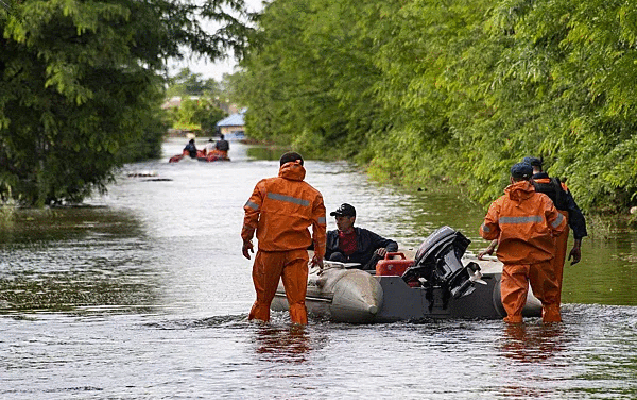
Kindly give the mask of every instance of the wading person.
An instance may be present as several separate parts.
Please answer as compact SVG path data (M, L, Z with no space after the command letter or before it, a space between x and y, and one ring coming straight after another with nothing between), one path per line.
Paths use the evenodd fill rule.
M532 182L536 191L537 192L546 194L553 202L557 210L567 218L567 226L563 233L556 237L556 252L553 263L556 279L558 286L558 295L557 300L559 305L561 302L561 298L563 278L568 244L569 228L573 233L573 246L568 255L568 260L571 261L571 265L578 264L581 260L581 248L582 238L587 236L586 224L585 219L580 209L575 202L566 184L555 178L550 178L548 174L542 170L542 161L534 157L524 157L523 162L530 164L533 170Z
M526 302L530 282L534 295L542 302L544 322L557 322L562 321L557 301L558 289L552 263L555 252L555 237L564 231L566 224L566 218L557 211L552 202L547 196L536 192L530 181L533 171L532 167L525 163L517 163L511 169L511 184L504 189L505 194L491 204L480 228L480 235L487 240L498 239L497 257L504 264L501 279L501 299L506 313L505 322L516 323L522 322L522 309Z
M387 252L397 252L398 246L394 240L384 238L377 234L365 229L354 227L356 216L356 208L348 203L344 203L335 211L329 214L335 217L338 230L332 230L327 233L326 252L326 260L348 263L356 263L360 264L362 269L369 270L375 269L378 261L382 260Z
M242 253L248 260L252 259L249 252L254 252L252 240L256 231L258 246L253 268L253 280L257 298L249 314L248 320L256 319L266 322L270 320L270 306L275 294L280 278L285 286L292 323L307 324L307 313L305 302L307 287L309 257L307 250L312 245L314 249L313 263L322 267L325 250L326 224L326 211L321 193L303 180L306 174L303 157L294 151L281 155L278 177L260 180L255 187L252 195L243 207L245 212L243 228L241 234L243 240ZM312 225L312 236L308 229Z

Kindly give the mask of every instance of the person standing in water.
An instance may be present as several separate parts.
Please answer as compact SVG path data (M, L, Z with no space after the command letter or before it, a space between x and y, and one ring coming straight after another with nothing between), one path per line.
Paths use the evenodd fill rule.
M503 264L501 279L501 299L506 315L504 321L510 323L522 323L522 309L526 302L530 283L534 295L542 302L544 322L561 322L559 303L557 302L558 288L552 263L555 256L555 238L566 229L566 218L558 212L548 196L536 192L530 181L533 171L532 167L525 163L517 163L511 169L511 184L504 189L505 194L490 205L479 232L484 239L498 239L497 257Z
M244 222L241 235L243 241L242 252L246 259L251 260L250 252L254 252L254 246L252 242L255 232L258 240L258 250L254 262L252 275L257 297L247 319L266 322L270 321L270 306L275 294L280 278L285 287L292 323L307 325L307 312L305 301L307 290L308 268L309 255L307 249L313 245L314 251L312 263L323 267L323 259L325 252L326 228L326 211L321 193L304 181L306 173L303 157L296 152L288 152L281 155L278 177L260 180L255 187L252 195L244 205ZM308 229L312 225L312 236Z

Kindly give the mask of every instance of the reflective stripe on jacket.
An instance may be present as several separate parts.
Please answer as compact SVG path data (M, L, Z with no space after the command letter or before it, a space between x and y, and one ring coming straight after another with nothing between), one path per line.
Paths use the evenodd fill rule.
M555 252L555 246L554 237L563 232L567 225L565 217L555 209L552 201L544 194L536 193L530 182L526 181L519 181L504 189L505 194L491 204L480 230L480 235L484 238L489 240L499 238L497 253L498 259L505 264L532 264L553 259Z
M244 240L253 239L255 229L258 242L258 249L266 251L283 251L299 249L306 249L313 244L316 257L323 257L325 252L326 228L326 211L321 193L304 181L306 171L303 166L296 162L290 162L280 167L278 177L261 180L256 186L252 195L243 207L245 212L243 229L241 235ZM308 229L312 225L312 236Z

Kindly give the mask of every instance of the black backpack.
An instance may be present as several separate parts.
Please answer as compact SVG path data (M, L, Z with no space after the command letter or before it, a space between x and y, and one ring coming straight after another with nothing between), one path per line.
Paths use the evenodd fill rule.
M564 211L568 211L567 194L558 178L550 178L550 183L540 183L533 181L533 185L536 192L546 194L553 202L557 210Z

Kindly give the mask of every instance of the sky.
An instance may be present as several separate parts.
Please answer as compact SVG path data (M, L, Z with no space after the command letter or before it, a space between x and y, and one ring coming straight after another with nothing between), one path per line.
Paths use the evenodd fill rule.
M173 62L169 63L169 71L171 76L173 76L181 69L187 67L193 72L203 74L203 79L214 79L220 82L224 73L231 73L235 72L236 60L231 56L225 60L212 63L204 58L198 60L194 58L190 60L186 59L181 62ZM262 10L262 0L245 0L249 12L257 12ZM212 30L215 28L211 26L210 29Z

